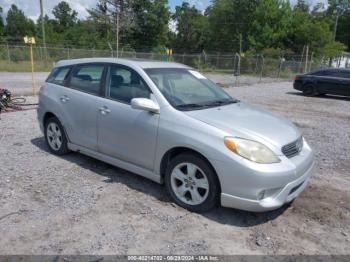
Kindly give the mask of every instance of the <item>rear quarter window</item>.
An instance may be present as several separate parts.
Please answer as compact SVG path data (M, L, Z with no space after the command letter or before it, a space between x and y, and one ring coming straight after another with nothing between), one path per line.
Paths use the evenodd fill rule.
M54 68L53 70L46 81L47 82L56 84L60 85L64 85L65 81L70 73L71 67L60 67L58 68Z

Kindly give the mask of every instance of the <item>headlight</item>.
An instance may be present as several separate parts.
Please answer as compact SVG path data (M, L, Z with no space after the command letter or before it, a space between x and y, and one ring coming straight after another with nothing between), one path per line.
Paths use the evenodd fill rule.
M269 148L262 144L258 142L241 138L225 137L224 142L227 148L233 152L253 162L265 164L276 163L280 162L280 160Z

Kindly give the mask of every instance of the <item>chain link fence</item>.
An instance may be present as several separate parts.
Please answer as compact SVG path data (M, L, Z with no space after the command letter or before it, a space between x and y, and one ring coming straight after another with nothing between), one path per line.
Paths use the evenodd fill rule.
M35 71L50 71L56 62L63 59L69 59L89 57L111 57L147 59L178 62L192 67L202 72L210 74L227 74L236 85L252 83L282 81L291 80L295 74L311 71L328 66L328 59L314 59L312 53L309 57L301 56L277 57L267 57L262 55L246 56L242 56L238 54L222 54L218 53L214 54L208 54L204 52L199 54L174 54L170 56L158 53L145 52L125 51L122 48L117 54L116 50L106 50L88 49L70 48L33 46L33 51L35 63ZM29 46L11 45L0 45L0 71L31 71Z

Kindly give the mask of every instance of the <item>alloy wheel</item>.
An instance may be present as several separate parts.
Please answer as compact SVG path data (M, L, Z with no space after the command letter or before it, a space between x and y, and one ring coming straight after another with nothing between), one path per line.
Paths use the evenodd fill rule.
M209 184L208 179L206 175L199 167L192 163L180 163L174 168L171 174L171 186L172 190L178 199L185 203L189 205L198 205L204 202L208 196L209 192Z
M63 140L62 133L60 128L56 123L52 122L47 125L47 140L49 144L49 145L53 150L58 151L61 147Z

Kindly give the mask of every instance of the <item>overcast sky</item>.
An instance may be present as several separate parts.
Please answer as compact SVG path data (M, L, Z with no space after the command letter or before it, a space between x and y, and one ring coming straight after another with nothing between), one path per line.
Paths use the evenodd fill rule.
M0 6L4 8L5 15L11 4L16 4L19 8L23 10L27 16L35 20L39 15L40 11L39 0L0 0ZM66 0L74 10L77 10L79 18L83 18L87 16L87 11L85 10L96 6L97 0ZM53 7L57 5L61 0L43 0L44 7L45 13L51 16L51 12ZM210 0L187 0L191 5L195 5L198 9L203 10L210 4ZM177 5L181 5L184 0L168 0L169 5L171 10L173 11ZM326 2L326 0L307 0L311 4L315 4L318 2ZM298 0L291 0L292 3Z

